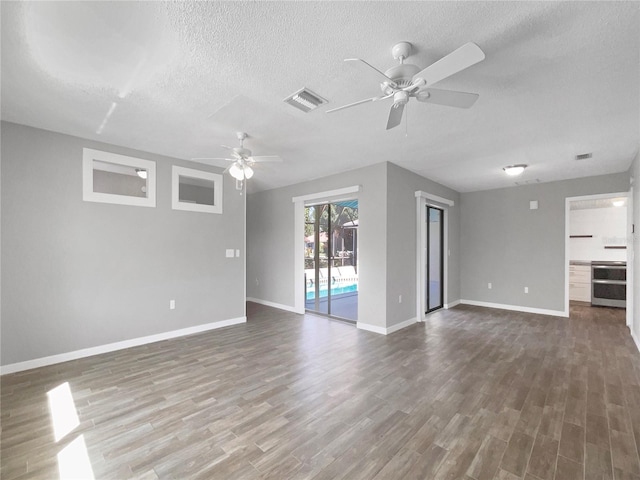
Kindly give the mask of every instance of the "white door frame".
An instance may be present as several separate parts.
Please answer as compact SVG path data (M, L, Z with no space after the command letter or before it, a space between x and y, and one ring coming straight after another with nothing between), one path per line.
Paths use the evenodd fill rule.
M634 189L631 185L627 199L627 285L627 298L626 325L632 330L634 307L634 257L635 253L633 237L633 231L634 227L633 222L633 207Z
M417 321L424 321L426 308L426 239L427 235L426 218L426 211L427 205L441 209L443 212L443 219L444 239L442 247L445 251L443 253L443 295L444 303L443 308L448 308L447 304L448 296L448 264L449 250L448 227L449 208L456 204L452 200L422 191L415 191L416 203L417 236L416 247L416 317Z
M564 316L568 318L570 314L569 299L569 273L570 251L570 203L575 201L586 200L622 197L627 198L627 209L630 209L629 192L614 192L612 193L598 194L570 197L565 197L565 291ZM630 271L628 265L634 261L632 255L633 249L628 247L631 241L627 240L627 289L626 312L626 324L630 325L632 314L629 307L633 305L633 291L630 287L629 280ZM627 236L629 239L629 224L627 220Z

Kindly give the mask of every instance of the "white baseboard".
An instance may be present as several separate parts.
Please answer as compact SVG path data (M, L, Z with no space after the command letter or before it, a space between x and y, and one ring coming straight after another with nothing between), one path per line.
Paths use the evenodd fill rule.
M372 325L361 322L357 322L357 328L360 329L371 332L380 334L385 335L387 334L387 328Z
M391 326L386 329L387 330L387 334L390 334L414 324L414 323L418 323L416 318L412 318L407 320Z
M110 352L175 338L242 323L246 323L246 316L209 323L172 331L162 333L108 344L30 360L7 365L0 367L0 375L8 374L64 362Z
M484 302L472 300L466 300L462 299L458 302L462 304L492 308L538 314L565 317L569 316L566 312L553 310L514 305L493 303L491 302Z
M447 304L444 304L444 308L447 309L453 308L461 303L461 300L456 300L452 302Z
M279 309L295 313L298 313L295 311L295 307L264 300L251 297L247 297L246 300L252 302Z
M412 318L394 325L388 328L376 326L368 324L361 322L357 322L357 328L379 334L387 335L407 327L417 322L416 318Z
M640 351L640 338L634 333L633 329L630 329L631 333L631 336L635 343L638 350Z

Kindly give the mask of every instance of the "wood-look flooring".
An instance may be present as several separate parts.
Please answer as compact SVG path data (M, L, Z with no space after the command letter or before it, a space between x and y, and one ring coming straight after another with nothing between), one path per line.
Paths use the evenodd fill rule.
M624 310L573 306L570 319L464 306L431 314L426 323L417 324L385 337L320 317L297 315L250 303L245 324L9 375L1 378L1 479L58 479L58 452L82 435L96 479L318 479L608 480L640 480L640 356L624 324ZM81 424L58 442L54 441L46 392L66 381L70 386Z

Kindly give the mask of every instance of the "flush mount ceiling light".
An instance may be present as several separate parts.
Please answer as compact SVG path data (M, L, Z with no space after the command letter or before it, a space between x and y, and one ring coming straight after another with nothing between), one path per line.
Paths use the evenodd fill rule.
M528 166L524 164L515 164L517 165L512 165L504 167L503 168L503 169L507 175L512 176L516 176L522 174L525 169Z
M135 170L137 175L141 178L146 180L147 178L148 173L147 170L139 168L136 168Z

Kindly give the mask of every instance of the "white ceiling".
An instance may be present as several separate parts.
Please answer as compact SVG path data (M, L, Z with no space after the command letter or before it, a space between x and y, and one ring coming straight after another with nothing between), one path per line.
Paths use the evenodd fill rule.
M220 144L236 145L235 131L249 132L245 145L257 155L281 155L285 163L258 165L249 187L254 191L277 187L384 161L393 162L461 192L509 186L518 182L539 182L626 171L640 146L640 2L491 2L479 2L41 2L2 2L2 116L4 120L181 158L225 156ZM416 54L407 60L423 68L467 42L476 42L486 54L486 60L437 84L437 88L476 92L481 97L469 111L413 101L407 106L407 123L391 131L385 130L390 101L371 103L327 115L325 110L379 94L377 81L342 60L349 57L360 57L383 71L395 65L390 48L398 41L413 42ZM282 101L304 85L330 101L311 113L302 113ZM530 166L519 179L508 178L501 167L522 162ZM575 161L575 154L594 152L591 160Z

